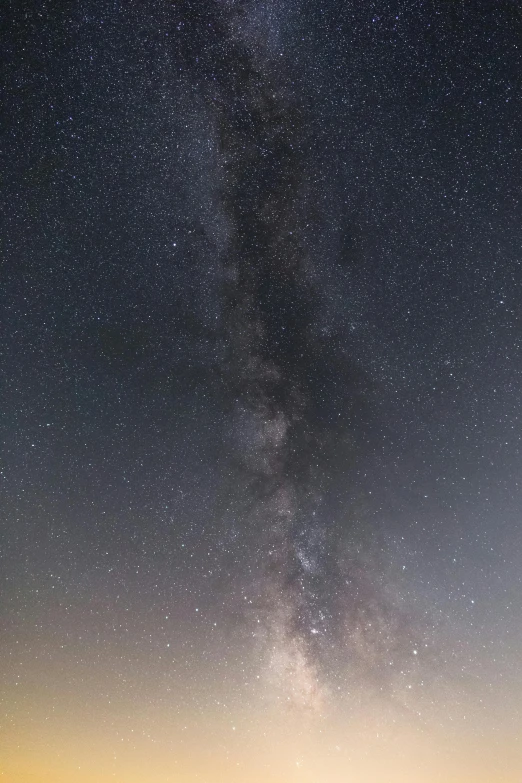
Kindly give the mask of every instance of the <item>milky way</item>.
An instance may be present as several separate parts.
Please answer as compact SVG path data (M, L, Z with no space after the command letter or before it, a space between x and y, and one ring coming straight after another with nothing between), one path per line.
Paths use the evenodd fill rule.
M233 484L222 502L243 531L235 546L246 548L247 575L242 575L255 598L255 636L262 639L268 675L281 698L299 707L322 712L329 689L330 670L365 667L365 677L387 683L398 665L405 665L403 645L410 656L414 645L405 608L401 613L381 588L371 590L356 552L350 551L349 536L354 523L346 477L355 450L351 412L361 394L361 376L347 355L317 328L320 304L314 272L315 257L303 237L314 221L310 158L317 141L310 133L306 104L296 98L282 58L274 62L263 42L241 34L247 19L236 10L198 14L196 29L215 43L198 71L218 140L217 173L220 197L214 206L227 230L222 254L223 306L221 333L225 353L220 368L229 408Z

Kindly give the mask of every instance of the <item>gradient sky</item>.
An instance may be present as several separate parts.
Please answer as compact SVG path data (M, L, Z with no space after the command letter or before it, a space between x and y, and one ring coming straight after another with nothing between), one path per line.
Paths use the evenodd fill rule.
M522 245L522 15L517 2L298 0L187 0L12 2L5 4L3 173L3 443L0 545L0 780L10 783L478 783L519 783L522 778L522 332L520 316Z

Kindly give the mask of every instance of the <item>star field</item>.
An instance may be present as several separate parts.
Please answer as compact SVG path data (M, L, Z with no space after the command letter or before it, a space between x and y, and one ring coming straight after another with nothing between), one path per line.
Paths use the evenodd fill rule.
M518 782L522 773L521 714L522 685L521 354L521 87L522 16L515 2L488 3L190 0L119 3L76 0L60 4L9 2L5 38L4 208L2 513L0 525L0 778L10 783L177 782L229 783Z

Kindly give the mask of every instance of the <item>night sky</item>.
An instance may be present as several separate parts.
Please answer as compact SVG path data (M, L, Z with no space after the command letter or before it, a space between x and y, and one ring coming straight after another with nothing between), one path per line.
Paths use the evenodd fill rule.
M4 3L2 451L2 508L0 534L0 780L18 783L521 783L522 769L522 10L516 0L128 0L29 1Z

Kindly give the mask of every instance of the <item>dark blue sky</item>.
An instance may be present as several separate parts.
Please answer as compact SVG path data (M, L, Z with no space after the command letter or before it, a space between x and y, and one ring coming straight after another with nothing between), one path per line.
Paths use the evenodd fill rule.
M5 628L0 653L10 662L1 688L14 727L32 710L11 686L21 659L36 681L59 652L70 685L49 682L36 696L39 716L57 708L80 726L81 708L68 702L67 688L88 688L164 710L157 686L188 688L179 719L213 700L228 666L230 689L243 709L265 703L242 682L268 670L266 691L308 713L324 691L337 716L350 713L343 691L356 686L426 716L427 726L459 724L466 704L473 738L492 732L503 698L507 735L518 718L514 694L520 694L521 436L521 86L522 16L516 3L378 2L86 2L9 4L3 149L4 247L3 429L2 614ZM168 637L180 661L171 671L155 653ZM412 698L402 684L406 675L433 692ZM115 649L130 686L115 685ZM72 638L87 640L84 660ZM484 730L483 709L494 717ZM420 661L414 646L428 650Z

